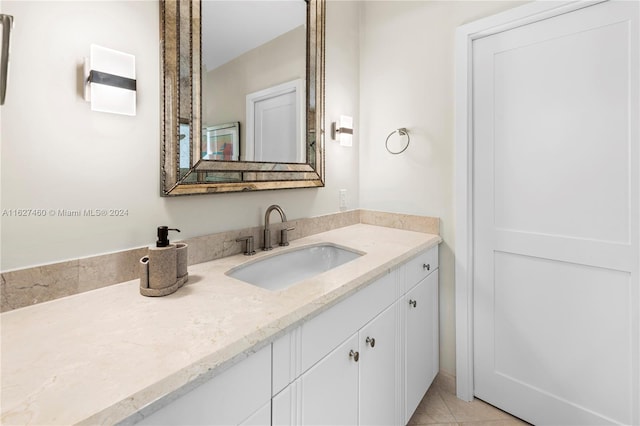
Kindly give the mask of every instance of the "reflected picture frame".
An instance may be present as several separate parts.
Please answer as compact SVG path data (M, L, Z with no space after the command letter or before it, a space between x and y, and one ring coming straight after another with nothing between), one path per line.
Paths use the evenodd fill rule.
M240 122L232 122L217 125L204 127L201 142L201 152L203 160L240 161Z

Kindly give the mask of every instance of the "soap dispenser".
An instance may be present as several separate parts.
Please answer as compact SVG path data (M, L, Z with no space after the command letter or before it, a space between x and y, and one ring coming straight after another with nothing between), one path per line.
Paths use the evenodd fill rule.
M175 228L169 228L166 226L159 226L157 229L157 239L155 247L150 247L148 256L143 257L140 261L142 265L140 284L140 294L147 296L164 296L173 293L185 283L187 278L185 271L185 276L178 280L178 254L176 245L170 243L168 236L169 231L175 231L180 232L180 230ZM179 244L185 248L187 244Z

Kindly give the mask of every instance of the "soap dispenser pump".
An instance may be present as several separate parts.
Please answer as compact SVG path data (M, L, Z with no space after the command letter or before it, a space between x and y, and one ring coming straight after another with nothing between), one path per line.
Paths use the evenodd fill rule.
M157 235L158 239L156 243L156 247L165 247L169 246L168 232L170 231L174 231L181 232L179 229L175 228L169 228L166 226L159 226L157 229Z

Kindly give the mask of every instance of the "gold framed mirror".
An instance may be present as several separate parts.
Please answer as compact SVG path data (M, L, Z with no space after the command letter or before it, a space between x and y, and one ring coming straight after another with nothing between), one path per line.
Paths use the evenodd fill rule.
M161 76L161 195L165 196L314 187L324 187L324 60L325 0L258 1L160 0ZM278 11L269 14L255 9L269 3L294 6L295 14L302 22L290 24L285 33L276 33L276 38L259 46L285 42L296 33L305 58L299 60L303 68L292 73L291 79L280 73L276 78L281 81L259 83L266 87L240 94L247 99L231 101L222 89L241 85L227 82L209 89L208 85L217 66L210 52L206 18L212 15L232 23L232 14L249 13L219 8L230 4L249 6L253 13L266 17L286 15ZM256 123L263 123L271 111L263 100L284 94L288 97L286 111L293 110L274 124L258 128ZM285 139L292 141L291 154L269 154L281 148L265 148L272 140L263 136L270 132L281 145ZM211 111L222 97L224 104L245 103L244 113L224 111L212 117ZM278 53L253 55L281 63L287 60L275 59ZM237 67L243 60L233 59L226 62ZM223 37L226 44L233 43L228 33ZM246 47L240 58L252 54ZM293 129L293 133L274 129ZM236 70L225 74L242 74ZM242 29L250 28L254 32L255 24ZM218 93L218 98L212 97L210 93ZM284 52L296 50L289 48Z

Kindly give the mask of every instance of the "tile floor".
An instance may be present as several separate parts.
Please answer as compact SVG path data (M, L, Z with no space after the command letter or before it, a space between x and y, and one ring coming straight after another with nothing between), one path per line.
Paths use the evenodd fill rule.
M530 425L478 399L471 402L465 402L457 398L455 394L455 377L440 373L419 405L408 424L410 426L424 425L437 426L524 426Z

